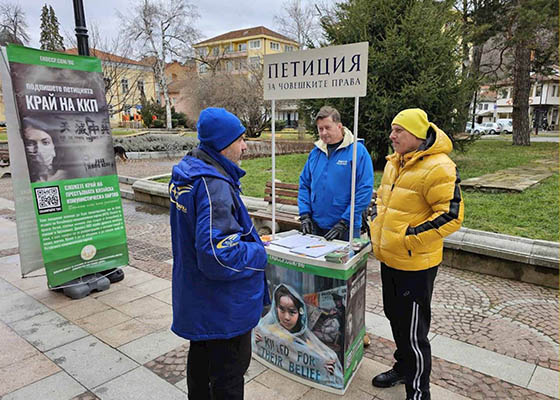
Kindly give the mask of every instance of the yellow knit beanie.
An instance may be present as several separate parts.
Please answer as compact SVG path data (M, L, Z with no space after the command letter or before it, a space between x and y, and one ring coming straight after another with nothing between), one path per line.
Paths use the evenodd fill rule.
M429 123L426 112L421 109L417 108L407 109L403 110L396 115L392 121L392 125L394 124L398 125L402 127L415 136L420 139L425 140L429 126Z

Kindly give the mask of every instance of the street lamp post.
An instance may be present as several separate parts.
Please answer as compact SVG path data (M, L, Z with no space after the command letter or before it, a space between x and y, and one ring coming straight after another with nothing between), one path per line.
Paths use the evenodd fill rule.
M90 55L89 50L87 29L86 26L85 15L82 0L73 0L74 13L75 19L75 29L77 40L78 54L88 56Z

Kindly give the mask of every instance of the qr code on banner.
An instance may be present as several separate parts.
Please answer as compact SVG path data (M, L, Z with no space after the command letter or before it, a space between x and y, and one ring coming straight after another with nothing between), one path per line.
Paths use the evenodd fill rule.
M51 186L53 187L48 187L34 188L37 202L37 204L39 214L49 213L62 211L61 200L58 186Z

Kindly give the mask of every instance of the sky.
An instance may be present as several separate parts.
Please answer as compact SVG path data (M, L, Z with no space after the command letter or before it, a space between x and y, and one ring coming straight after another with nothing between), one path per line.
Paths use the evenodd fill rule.
M278 30L273 21L274 15L280 15L282 11L282 5L285 0L269 0L265 1L245 0L195 0L191 2L197 6L200 17L197 22L197 27L202 35L202 40L230 31L263 25L273 30ZM27 46L40 48L40 18L41 8L45 3L52 6L60 23L61 33L65 38L69 35L75 35L75 27L72 0L5 0L21 4L26 14L26 20L31 41ZM83 0L87 26L93 23L97 25L102 35L113 37L118 34L121 23L116 14L117 9L124 14L134 0Z

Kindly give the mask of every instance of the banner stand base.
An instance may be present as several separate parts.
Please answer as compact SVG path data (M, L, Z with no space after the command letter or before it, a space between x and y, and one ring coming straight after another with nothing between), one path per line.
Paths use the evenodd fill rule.
M93 291L103 291L109 289L111 281L105 276L99 273L84 276L65 283L61 288L54 287L53 290L62 290L64 294L72 299L80 299L86 297Z

